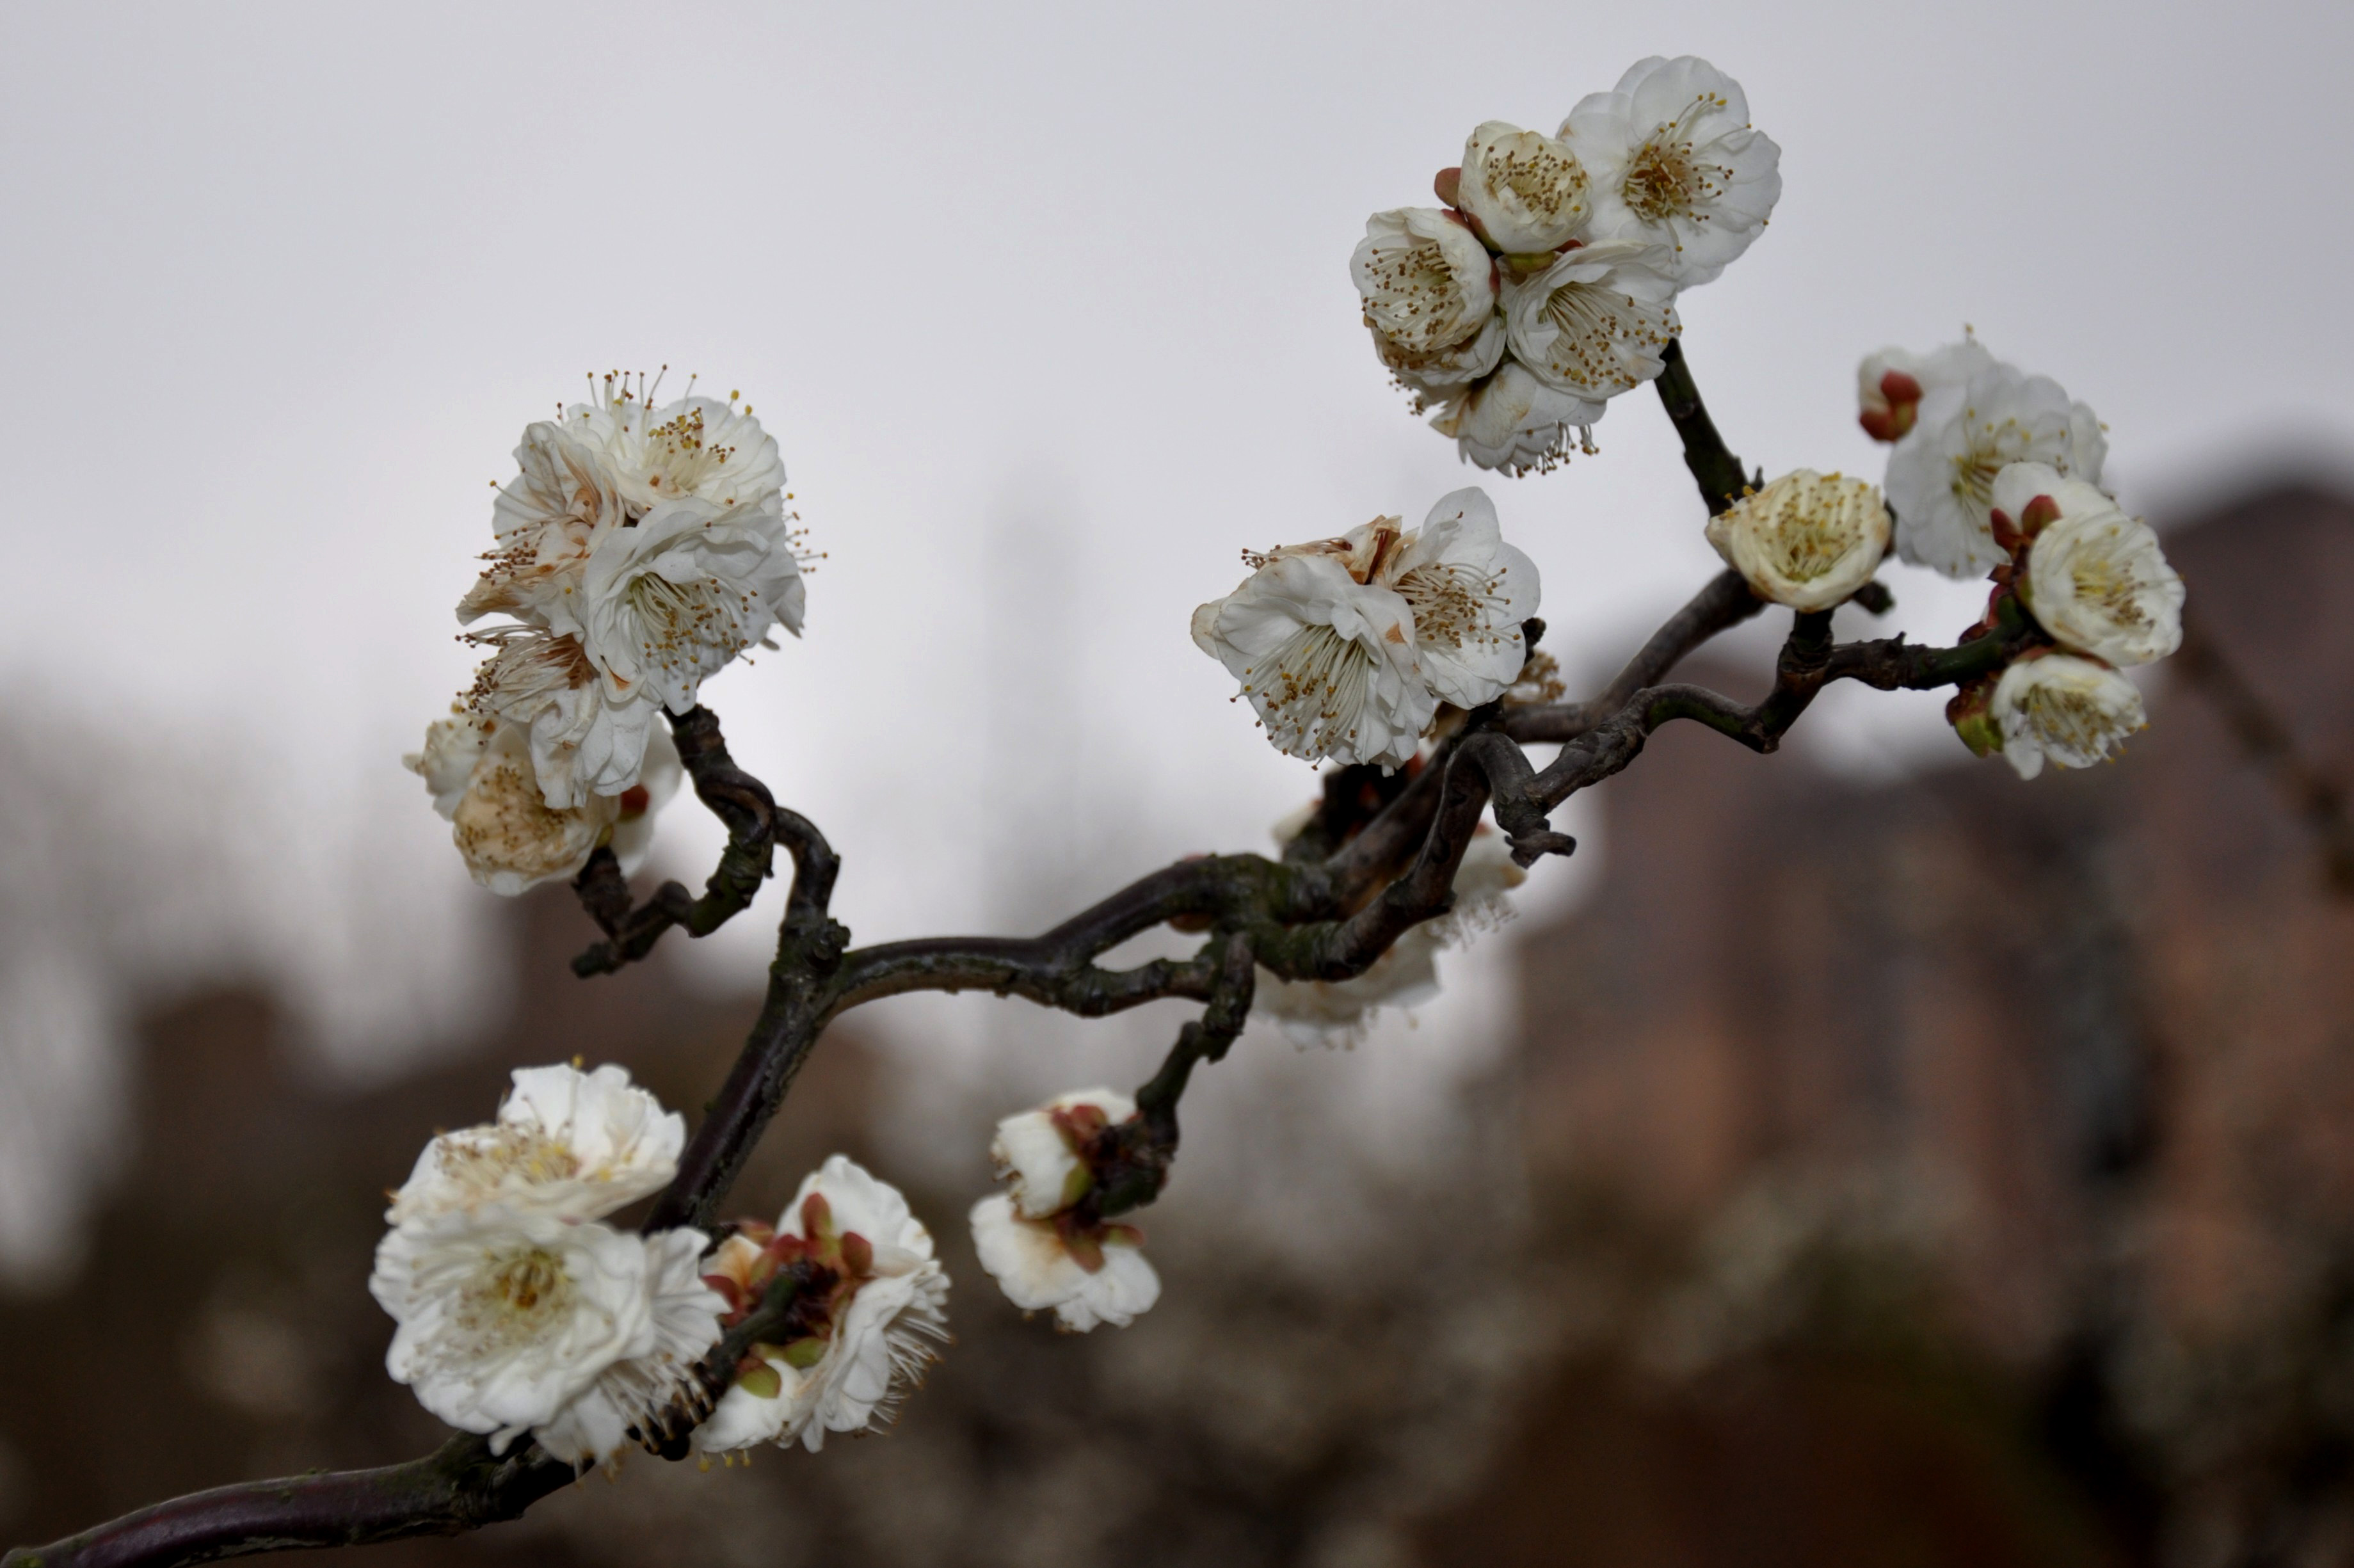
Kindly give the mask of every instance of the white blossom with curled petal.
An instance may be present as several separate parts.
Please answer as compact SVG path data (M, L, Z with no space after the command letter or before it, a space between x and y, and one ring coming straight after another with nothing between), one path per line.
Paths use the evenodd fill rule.
M778 1235L832 1248L839 1279L828 1306L825 1335L780 1347L782 1355L761 1357L776 1381L769 1393L737 1383L695 1434L694 1446L705 1453L726 1453L768 1442L820 1451L828 1432L857 1432L884 1425L937 1353L934 1346L945 1338L949 1277L935 1258L932 1239L898 1191L838 1153L805 1180L777 1225ZM746 1272L760 1248L737 1235L715 1254L715 1271L730 1278ZM842 1268L844 1241L854 1235L864 1244L864 1269ZM811 1197L819 1199L818 1224L811 1224Z
M1461 460L1485 469L1518 476L1549 471L1567 461L1573 447L1591 451L1590 426L1600 415L1592 401L1553 390L1516 361L1506 358L1493 375L1452 395L1429 422L1436 430L1457 440Z
M1413 756L1437 703L1416 667L1413 609L1400 594L1367 581L1379 566L1373 554L1394 546L1395 522L1386 519L1325 545L1285 548L1254 559L1258 568L1230 595L1197 608L1191 621L1193 641L1238 679L1278 750L1295 757L1397 767ZM1364 556L1354 571L1346 561Z
M1777 478L1760 491L1746 495L1708 523L1706 536L1726 563L1741 573L1756 597L1805 612L1833 609L1871 580L1887 553L1893 525L1877 488L1862 481L1801 469Z
M2020 526L2037 498L2046 498L2057 514L2034 531L2020 594L2037 620L2063 647L2124 668L2170 656L2180 646L2185 585L2166 559L2155 533L2095 486L2064 477L2047 463L2017 463L2004 469L1993 486L1991 508Z
M395 1226L494 1205L507 1212L578 1219L601 1217L669 1184L684 1140L684 1119L631 1081L627 1069L610 1064L587 1072L567 1065L514 1069L511 1087L493 1123L438 1135L421 1153L408 1181L394 1195L386 1220Z
M1436 958L1441 950L1464 945L1479 934L1508 922L1514 914L1506 895L1526 880L1527 872L1512 860L1508 842L1483 825L1467 847L1451 887L1458 901L1447 915L1410 928L1362 974L1345 980L1286 980L1261 966L1257 972L1252 1013L1273 1021L1293 1044L1301 1049L1349 1046L1363 1041L1382 1009L1411 1012L1441 993ZM1278 828L1278 844L1287 843L1307 819L1296 817Z
M1375 579L1403 597L1412 610L1414 647L1420 675L1438 700L1469 709L1495 700L1517 680L1527 660L1521 624L1538 612L1542 588L1537 568L1526 555L1502 540L1494 507L1483 490L1469 486L1444 496L1435 504L1420 529L1404 535Z
M692 497L661 503L631 526L604 533L590 551L583 571L583 648L603 679L607 700L621 704L651 692L675 714L694 708L701 683L764 637L775 623L799 633L804 593L798 559L782 517L766 509L739 507L731 511L705 499Z
M588 1386L533 1433L538 1442L553 1457L576 1466L606 1461L638 1435L682 1427L705 1413L705 1396L693 1369L719 1340L725 1299L703 1282L700 1271L706 1238L701 1231L683 1227L644 1237L650 1310L644 1343L601 1371Z
M480 579L457 606L460 624L471 624L486 615L501 613L557 630L578 630L578 583L589 547L600 529L620 525L628 514L599 449L543 420L530 425L514 454L521 473L500 492L493 506L493 533L499 546Z
M1892 345L1865 357L1858 366L1859 423L1877 440L1893 443L1910 431L1916 423L1920 402L1928 396L1966 386L1972 377L1999 363L1970 334L1962 340L1920 355Z
M655 1344L648 1238L615 1231L599 1223L490 1208L453 1212L393 1228L378 1246L369 1290L398 1324L386 1366L434 1415L462 1430L491 1435L493 1452L504 1452L517 1436L552 1421L615 1362L647 1353Z
M1461 344L1478 333L1495 306L1494 264L1487 249L1457 214L1440 208L1402 208L1373 215L1351 261L1352 277L1361 293L1365 324L1405 353L1421 355Z
M1994 541L1990 520L1993 482L2005 467L2021 461L2047 462L2064 477L2098 484L2107 448L2095 415L2052 379L1999 363L1959 385L1925 396L1915 425L1891 452L1885 484L1888 501L1895 514L1897 546L1902 558L1959 578L1982 575L2008 559L2008 552Z
M1458 202L1500 251L1528 253L1551 251L1576 237L1588 217L1588 174L1570 149L1555 138L1499 121L1482 122L1467 140L1459 173Z
M576 635L511 625L473 636L491 650L466 700L475 710L526 731L534 767L546 805L559 810L586 805L593 795L620 796L663 768L660 694L648 686L620 699L612 695Z
M1158 1301L1161 1287L1157 1272L1141 1251L1141 1236L1133 1227L1117 1224L1101 1224L1094 1236L1071 1234L1066 1223L1022 1218L1009 1194L1000 1193L978 1201L969 1214L973 1241L981 1263L1013 1304L1026 1312L1052 1309L1062 1330L1085 1333L1102 1324L1126 1328Z
M650 731L635 784L618 795L588 795L575 807L551 808L534 763L530 732L459 703L450 715L429 726L424 747L404 758L404 765L425 779L438 811L452 822L452 839L474 880L497 894L513 896L539 883L577 874L599 844L611 844L625 874L636 870L650 846L654 816L676 789L682 772L673 743L659 726Z
M1777 144L1751 126L1745 95L1738 83L1701 58L1651 57L1630 67L1611 92L1590 95L1575 107L1561 129L1561 140L1585 164L1594 182L1588 237L1595 241L1634 240L1667 248L1665 270L1679 288L1711 282L1761 234L1781 193Z
M693 395L660 407L650 407L646 397L632 394L623 378L608 376L599 400L570 406L563 413L564 429L577 440L599 452L620 496L633 516L642 516L666 503L687 498L708 503L721 513L762 511L781 517L785 472L778 445L746 407Z
M2013 662L1997 683L1988 710L2002 736L2002 754L2022 780L2039 776L2046 758L2062 768L2089 768L2113 756L2127 736L2147 726L2143 702L2137 690L2123 674L2097 661L2065 652Z
M1579 402L1563 422L1588 426L1600 418L1609 399L1660 375L1665 347L1681 330L1674 306L1676 286L1667 270L1671 256L1665 247L1633 241L1606 241L1570 249L1532 277L1506 279L1501 304L1512 358L1551 388Z
M1007 1182L1016 1212L1027 1219L1047 1219L1076 1202L1092 1185L1092 1176L1056 1115L1089 1107L1108 1124L1123 1123L1137 1113L1133 1098L1105 1086L1060 1094L1041 1107L1000 1119L990 1150L998 1178Z

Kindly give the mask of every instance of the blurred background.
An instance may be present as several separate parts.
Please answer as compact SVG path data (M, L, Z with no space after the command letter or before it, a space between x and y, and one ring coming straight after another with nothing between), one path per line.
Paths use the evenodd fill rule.
M754 1012L780 890L727 930L617 979L575 982L564 963L593 933L559 889L507 904L473 888L400 757L469 671L450 620L520 428L616 366L742 390L780 440L815 547L807 637L709 688L737 754L844 854L837 911L861 939L1034 928L1182 853L1259 848L1316 779L1265 746L1183 628L1257 548L1426 508L1472 474L1408 416L1365 344L1344 265L1368 211L1418 203L1480 119L1548 126L1643 54L1700 52L1743 80L1787 181L1770 233L1683 308L1688 356L1733 447L1765 468L1880 469L1851 418L1856 358L1962 330L2091 402L2111 428L2111 482L2165 530L2204 638L2326 786L2354 770L2354 307L2327 281L2354 237L2338 156L2354 13L2324 5L1755 5L1633 7L528 5L12 7L0 12L0 444L16 484L0 668L0 1538L36 1541L193 1487L421 1452L439 1430L380 1370L389 1328L363 1288L382 1199L433 1129L483 1119L514 1064L618 1060L692 1115ZM2354 918L2308 801L2232 734L2233 687L2178 659L2149 683L2154 726L2115 767L2024 784L1959 750L1934 696L1834 691L1770 759L1680 732L1558 818L1585 845L1520 891L1518 923L1442 961L1447 994L1347 1052L1304 1053L1260 1028L1188 1096L1186 1153L1148 1229L1168 1292L1134 1329L1064 1340L997 1298L962 1234L994 1118L1076 1084L1140 1082L1186 1010L1086 1025L987 997L894 999L832 1031L737 1199L760 1213L835 1148L907 1188L945 1247L958 1342L889 1435L709 1473L640 1459L473 1539L375 1549L376 1561L1447 1563L2325 1564L2354 1562ZM1546 646L1590 684L1715 568L1667 420L1638 392L1596 429L1601 455L1490 491L1545 576ZM1983 590L1893 569L1893 628L1947 641ZM1762 687L1776 630L1759 623L1689 672L1745 695ZM720 837L689 802L663 822L658 869L698 881Z

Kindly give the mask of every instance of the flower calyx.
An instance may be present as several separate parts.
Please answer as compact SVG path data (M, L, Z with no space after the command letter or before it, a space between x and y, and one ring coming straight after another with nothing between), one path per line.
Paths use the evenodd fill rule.
M733 1328L761 1308L780 1281L790 1282L791 1294L773 1340L754 1344L737 1365L737 1383L759 1398L777 1398L783 1386L770 1362L779 1361L802 1372L822 1361L846 1304L875 1274L873 1244L858 1232L837 1228L824 1194L811 1192L802 1199L801 1216L806 1235L797 1236L758 1221L743 1221L714 1256L715 1270L703 1280L728 1303L721 1323Z

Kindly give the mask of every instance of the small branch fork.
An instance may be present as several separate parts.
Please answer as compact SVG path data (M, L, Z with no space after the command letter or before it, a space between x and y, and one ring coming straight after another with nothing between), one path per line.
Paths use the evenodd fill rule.
M1409 928L1450 908L1454 875L1490 803L1520 864L1575 848L1546 819L1568 797L1624 769L1662 724L1690 719L1758 752L1770 752L1827 683L1844 679L1886 690L1952 685L1994 671L2041 636L2007 598L1987 633L1947 649L1893 640L1835 644L1829 612L1795 615L1768 692L1752 705L1666 678L1694 649L1764 609L1737 574L1723 572L1667 620L1607 686L1585 702L1491 705L1469 713L1404 787L1346 769L1318 821L1320 857L1198 856L1155 871L1035 938L940 938L856 948L827 911L839 863L821 832L731 762L716 715L700 707L670 721L686 774L730 836L700 898L673 881L636 906L610 851L593 855L575 890L606 938L573 961L581 976L612 972L647 956L673 926L703 937L750 906L782 845L794 870L764 1005L743 1052L646 1221L646 1228L714 1227L722 1202L828 1022L855 1006L907 991L981 990L1094 1018L1169 998L1204 1003L1138 1097L1138 1118L1105 1131L1093 1219L1149 1204L1163 1187L1178 1144L1177 1107L1195 1066L1221 1059L1243 1030L1261 969L1287 980L1340 980L1363 973ZM455 1533L515 1517L575 1474L530 1443L494 1457L485 1437L464 1436L407 1465L227 1487L162 1503L48 1546L9 1552L0 1568L158 1568L262 1552ZM1718 512L1752 482L1716 432L1677 344L1658 385L1704 502ZM742 1348L790 1303L773 1299L721 1343L698 1369L699 1395L641 1439L658 1454L683 1456L693 1426L726 1389ZM1193 958L1106 969L1104 953L1162 924L1208 934ZM1542 768L1522 748L1535 743L1561 747Z

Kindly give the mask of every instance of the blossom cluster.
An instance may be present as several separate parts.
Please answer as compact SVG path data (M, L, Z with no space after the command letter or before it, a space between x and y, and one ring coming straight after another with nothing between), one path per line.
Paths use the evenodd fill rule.
M1471 487L1443 496L1417 530L1404 530L1398 517L1380 517L1341 536L1244 555L1254 572L1230 595L1197 608L1191 620L1193 641L1240 681L1272 743L1287 756L1395 767L1410 760L1443 705L1468 709L1495 700L1518 679L1527 655L1521 624L1537 612L1542 587L1533 562L1502 539L1493 506L1482 491Z
M1071 1092L1000 1121L990 1151L1007 1191L977 1202L969 1219L978 1258L1013 1304L1026 1311L1053 1310L1058 1330L1083 1333L1103 1323L1124 1328L1157 1301L1161 1287L1157 1273L1142 1253L1142 1234L1135 1225L1106 1221L1089 1201L1100 1185L1112 1130L1136 1119L1135 1100L1107 1087Z
M1999 751L2022 779L2036 777L2046 762L2079 768L2102 761L2147 722L2139 692L2121 671L2167 657L2179 647L2185 588L2148 525L2126 513L2101 483L2107 442L2094 413L2052 380L1998 360L1972 336L1925 355L1890 348L1867 357L1859 367L1859 419L1868 433L1892 446L1885 483L1896 517L1894 541L1899 556L1958 578L1986 573L1995 584L1986 620L1965 636L1992 633L2002 597L2012 593L2051 641L1961 689L1947 711L1958 735L1980 755Z
M1681 290L1713 281L1764 229L1780 193L1777 144L1752 127L1742 87L1702 59L1648 58L1628 69L1614 90L1581 99L1553 135L1490 120L1470 132L1460 166L1441 171L1435 187L1443 207L1405 207L1373 215L1351 264L1378 357L1469 462L1516 474L1547 470L1584 447L1611 398L1660 375L1666 346L1681 331L1675 302Z
M800 633L805 589L777 444L745 405L690 395L657 407L655 388L609 375L588 400L527 427L514 455L520 471L493 502L493 550L456 610L470 640L490 651L472 684L406 763L423 777L474 879L504 895L576 872L605 843L632 870L661 803L675 788L678 763L659 715L691 712L704 680L769 637L774 626Z
M398 1324L386 1365L438 1417L465 1431L488 1434L496 1453L527 1432L552 1456L576 1465L608 1460L630 1439L701 1404L695 1366L718 1339L724 1299L700 1278L705 1236L688 1227L646 1235L613 1229L602 1218L669 1183L684 1142L684 1122L613 1065L589 1073L560 1065L514 1071L512 1090L493 1123L440 1135L428 1145L386 1214L389 1230L377 1250L369 1289Z

